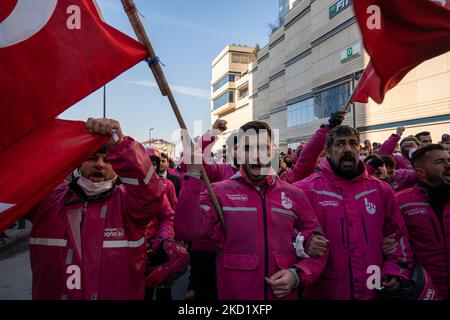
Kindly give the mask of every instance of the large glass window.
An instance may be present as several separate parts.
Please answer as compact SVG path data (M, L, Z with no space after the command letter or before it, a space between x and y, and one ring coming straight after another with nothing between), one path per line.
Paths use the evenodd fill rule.
M350 83L348 82L343 84L324 91L322 91L314 95L315 99L315 115L319 118L324 118L328 117L333 113L337 111L344 106L350 96Z
M288 127L291 127L311 122L315 120L329 117L333 113L337 111L344 106L350 95L350 83L347 83L316 93L313 97L296 103L291 105L287 106Z
M213 110L215 110L219 108L228 103L232 103L235 101L234 98L234 90L230 90L226 92L213 101Z
M292 127L298 125L311 122L317 119L314 114L314 98L309 98L311 99L304 100L288 106L287 108L288 112L287 111L288 117L288 127Z
M220 80L220 81L213 85L213 92L217 91L219 89L226 84L230 82L234 82L238 80L239 79L238 75L240 74L230 73Z

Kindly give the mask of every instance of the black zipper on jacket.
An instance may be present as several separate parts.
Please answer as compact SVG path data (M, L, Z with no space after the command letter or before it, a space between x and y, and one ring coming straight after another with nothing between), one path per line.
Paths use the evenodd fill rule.
M265 254L264 258L265 260L265 264L264 268L265 276L269 278L269 248L267 230L267 212L265 198L268 189L266 188L263 195L262 196L258 190L258 193L260 196L262 203L263 209L263 213L264 235L264 250ZM264 278L264 300L268 300L268 284L266 280Z
M87 212L88 202L89 201L85 201L83 205L83 207L81 211L81 215L80 228L80 235L81 235L83 228L85 217Z
M364 234L366 244L368 244L368 239L366 226L364 217L364 213L362 213L362 222Z
M350 286L351 299L354 300L354 293L353 276L353 272L351 262L351 252L349 252L348 266L349 266ZM344 223L344 217L342 213L341 214L340 218L341 220L341 227L342 239L342 243L345 244L345 239L344 230L345 232ZM347 245L347 250L350 250L349 245L350 244L348 240ZM342 193L343 199L345 199L344 195ZM345 201L344 203L344 209L345 207Z
M438 231L435 223L432 217L429 217L431 223L433 227L437 241L440 242L440 239Z

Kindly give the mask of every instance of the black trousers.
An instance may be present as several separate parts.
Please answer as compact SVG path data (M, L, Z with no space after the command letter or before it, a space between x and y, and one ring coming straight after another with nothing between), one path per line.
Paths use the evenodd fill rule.
M145 300L153 300L154 295L155 297L155 301L172 301L172 291L171 293L172 288L170 287L165 288L167 287L150 288L146 287L145 292Z
M189 289L196 291L195 300L201 302L206 302L217 301L217 292L216 269L216 253L190 250L190 265L191 267Z

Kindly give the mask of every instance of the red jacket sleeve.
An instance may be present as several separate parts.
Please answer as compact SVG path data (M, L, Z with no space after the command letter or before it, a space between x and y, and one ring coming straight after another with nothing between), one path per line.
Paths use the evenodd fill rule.
M160 215L158 218L160 222L159 224L158 233L158 238L161 239L173 239L174 237L174 211L171 206L166 196L164 196L161 204Z
M174 185L171 181L166 179L165 184L165 193L171 206L174 211L176 210L177 200L177 198L175 189Z
M183 183L178 202L175 218L175 232L178 238L188 241L199 239L210 239L220 244L223 239L223 232L218 215L206 190L201 194L203 183L201 180L189 176Z
M152 167L150 160L142 145L138 143L129 137L125 137L122 144L109 150L108 156L108 160L119 177L125 190L125 211L136 221L140 224L147 225L150 221L152 212L159 212L163 194L162 183Z
M305 251L310 241L313 235L318 234L323 235L323 231L318 221L316 214L303 190L299 189L298 192L297 204L298 208L297 211L299 212L296 227L303 235L305 238ZM306 285L310 284L319 278L325 267L328 256L328 248L325 255L319 258L301 258L295 265L298 274L302 280L302 285Z
M396 134L392 134L381 146L378 152L378 153L380 156L384 155L388 155L392 156L392 155L394 152L397 144L400 140L401 137L400 136Z
M308 142L303 148L299 158L298 158L294 167L292 171L287 172L286 181L290 183L294 183L303 179L307 177L313 173L317 165L317 161L319 157L326 145L327 134L332 130L328 125L321 125Z
M382 269L382 276L395 276L401 278L406 281L410 279L410 270L414 263L411 247L407 230L396 199L392 190L387 185L380 188L380 191L384 191L382 198L384 201L384 207L385 217L383 231L385 238L395 232L397 243L399 244L396 251L390 254L386 255L386 259Z

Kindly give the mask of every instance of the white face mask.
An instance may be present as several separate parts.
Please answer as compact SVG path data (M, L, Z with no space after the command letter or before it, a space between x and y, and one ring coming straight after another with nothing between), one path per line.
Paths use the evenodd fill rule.
M359 157L361 161L364 161L367 156L363 155L359 155L361 156Z
M91 197L105 192L111 189L117 179L117 175L112 179L107 181L99 182L93 182L90 180L82 176L78 179L77 183L83 190L86 194L87 196Z
M419 150L417 148L413 148L409 150L409 158L411 159L413 153L417 150Z

